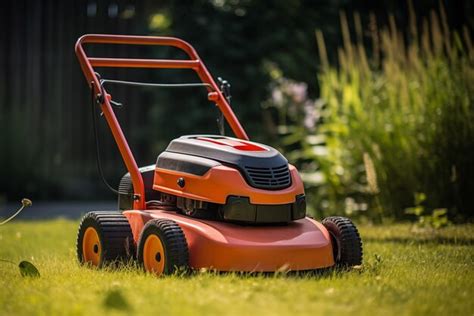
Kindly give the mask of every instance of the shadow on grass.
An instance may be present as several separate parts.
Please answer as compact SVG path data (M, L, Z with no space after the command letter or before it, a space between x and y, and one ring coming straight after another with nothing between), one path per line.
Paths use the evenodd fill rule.
M334 279L341 278L350 273L356 273L361 274L366 270L362 267L354 268L349 268L329 267L331 268L326 268L314 270L292 271L283 270L272 272L240 272L236 271L228 272L224 272L212 270L198 271L200 270L190 270L185 274L179 276L183 276L186 278L193 278L201 275L205 275L223 277L234 276L238 278L254 278L277 279L306 279L310 278L315 280L328 279Z
M226 272L209 269L178 269L170 275L163 277L177 277L181 279L186 279L191 280L200 276L232 277L233 276L239 278L268 278L283 279L287 278L296 279L306 279L310 278L315 280L340 278L351 273L356 273L360 274L367 270L364 266L352 268L344 267L332 267L314 270L295 271L291 271L283 269L273 272L246 272L232 271ZM152 273L147 272L135 261L130 260L126 262L117 262L108 264L100 268L95 267L88 264L80 265L81 268L90 269L103 273L111 273L130 272L149 276L151 278L158 278Z
M410 245L419 244L432 244L443 245L441 244L450 245L474 245L474 238L468 238L446 237L441 236L429 237L418 237L388 237L384 238L364 237L361 239L365 242L384 243L394 243Z
M219 271L214 269L200 268L202 269L182 268L176 268L172 274L159 277L150 272L146 272L143 266L139 264L135 258L130 258L126 260L118 260L107 263L100 267L96 267L89 263L77 263L80 268L88 269L103 273L111 274L125 272L140 275L146 275L151 278L174 277L191 280L200 276L232 277L243 278L263 278L268 279L272 278L279 279L306 279L310 278L315 280L326 279L336 279L344 277L350 274L362 274L368 272L372 269L372 264L369 262L363 265L353 267L341 266L335 266L311 270L293 271L284 266L277 271L269 272L263 272L259 271L251 272L229 271Z

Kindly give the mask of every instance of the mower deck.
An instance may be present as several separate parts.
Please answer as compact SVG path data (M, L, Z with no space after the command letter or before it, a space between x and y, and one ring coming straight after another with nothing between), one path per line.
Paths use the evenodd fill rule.
M280 269L297 270L309 270L329 267L334 265L333 253L329 233L323 225L307 217L281 226L265 226L263 230L261 226L244 226L231 223L196 219L170 211L158 210L152 210L140 211L132 210L123 212L129 221L135 241L137 242L144 225L149 219L169 219L175 221L185 233L189 251L189 267L196 269L205 268L223 271L272 272Z

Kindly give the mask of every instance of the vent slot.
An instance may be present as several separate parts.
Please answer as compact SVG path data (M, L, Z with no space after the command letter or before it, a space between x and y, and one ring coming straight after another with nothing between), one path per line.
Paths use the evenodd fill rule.
M263 168L247 166L244 167L245 171L246 177L250 185L256 188L271 190L283 189L289 187L291 184L291 176L289 171L288 164L277 167L269 168L261 167Z

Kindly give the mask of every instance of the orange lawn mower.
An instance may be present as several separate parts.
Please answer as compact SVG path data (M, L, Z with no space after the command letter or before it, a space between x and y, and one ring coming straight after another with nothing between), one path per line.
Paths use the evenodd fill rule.
M98 151L95 104L99 106L116 142L128 172L121 179L118 189L118 211L91 211L82 218L77 237L77 254L79 262L98 267L124 260L136 260L148 272L158 275L171 274L180 269L206 269L218 271L264 272L313 270L336 266L353 266L362 264L362 243L357 229L350 219L342 217L327 217L320 223L306 215L306 203L303 183L296 169L276 149L263 144L251 142L230 106L229 84L219 78L219 87L192 46L181 39L168 37L102 35L83 35L77 42L75 50L83 72L90 87L93 100L94 129ZM215 103L221 114L219 121L220 135L188 135L172 140L165 151L159 155L155 164L139 168L122 131L113 109L118 105L104 87L107 83L159 87L202 87L207 89L209 101ZM202 82L177 84L144 83L104 79L95 71L96 67L191 69L195 71ZM172 46L185 52L189 58L180 60L109 58L88 57L82 45L91 43L112 44ZM236 137L224 136L224 118ZM99 172L103 175L98 154Z

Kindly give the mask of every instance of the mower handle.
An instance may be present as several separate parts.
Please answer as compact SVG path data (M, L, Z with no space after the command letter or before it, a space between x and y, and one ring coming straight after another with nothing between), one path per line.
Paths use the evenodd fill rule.
M121 35L87 34L78 39L75 49L84 74L89 84L93 81L96 92L100 92L100 82L94 72L93 67L155 68L174 69L192 69L197 73L202 82L210 85L208 91L217 92L217 97L213 99L223 114L235 135L239 138L247 140L249 139L246 133L219 88L195 50L191 45L183 40L171 37L137 36ZM109 58L100 58L88 57L83 48L83 44L105 44L149 45L158 46L171 46L183 50L188 56L189 60L149 59Z
M104 93L105 95L101 104L101 109L110 128L126 166L131 176L134 190L134 199L133 208L140 210L146 209L144 184L142 176L115 114L111 106L111 99L95 73L94 67L116 67L137 68L192 69L197 73L203 83L208 83L209 99L215 101L232 130L237 137L245 140L249 139L226 99L192 46L181 39L170 37L136 36L120 35L87 34L79 38L74 48L82 70L91 89L94 89L94 95ZM83 44L111 44L144 45L172 46L180 49L188 55L189 59L185 60L112 58L102 58L88 57L83 48Z

